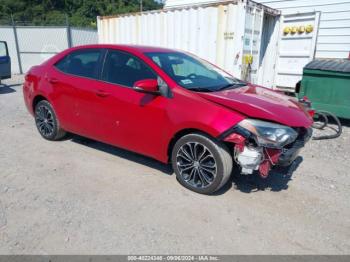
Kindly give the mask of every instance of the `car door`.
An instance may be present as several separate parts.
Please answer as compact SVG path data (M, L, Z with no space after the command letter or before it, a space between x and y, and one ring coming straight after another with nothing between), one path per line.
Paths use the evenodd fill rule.
M11 78L11 61L8 50L7 43L4 41L0 41L0 82L2 78L3 79Z
M104 92L105 96L100 96L100 118L98 124L102 130L105 141L118 146L147 155L156 157L159 152L159 145L162 139L162 134L167 125L167 117L166 108L170 99L160 95L155 95L136 92L132 87L136 81L146 79L157 79L158 77L141 59L127 52L116 50L109 50L106 56L102 76L103 83L100 86L100 91Z
M55 109L64 128L71 132L96 139L101 139L101 132L97 124L100 120L101 108L98 90L100 84L99 77L101 62L103 59L105 50L101 49L92 49L86 48L74 51L56 63L52 71L47 78L49 84L54 91L55 96L54 103Z

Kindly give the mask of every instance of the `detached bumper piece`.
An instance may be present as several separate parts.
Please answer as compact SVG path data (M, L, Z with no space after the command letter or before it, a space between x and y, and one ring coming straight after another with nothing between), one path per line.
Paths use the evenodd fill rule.
M266 178L271 170L274 166L288 166L296 159L302 147L308 142L312 135L312 129L300 128L294 129L298 132L298 136L296 140L282 148L270 148L258 146L254 143L250 143L249 139L240 134L233 133L226 138L225 141L234 143L234 159L241 167L242 174L251 174L255 171L258 171L261 177Z

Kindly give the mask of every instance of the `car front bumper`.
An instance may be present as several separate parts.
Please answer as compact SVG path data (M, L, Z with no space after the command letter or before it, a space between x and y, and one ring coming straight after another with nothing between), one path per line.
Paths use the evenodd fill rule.
M298 156L300 151L310 139L312 135L312 128L295 128L299 135L296 140L292 143L282 148L271 148L255 146L248 143L245 138L240 139L238 143L235 143L233 157L236 163L240 165L242 174L252 174L256 170L258 170L261 177L267 177L272 167L277 166L287 166L291 164ZM236 135L240 136L239 134Z
M281 149L281 153L278 160L277 165L283 166L287 166L291 164L296 158L301 150L310 139L312 135L312 128L307 128L309 129L305 129L302 131L298 131L300 132L298 138L291 144L286 147Z

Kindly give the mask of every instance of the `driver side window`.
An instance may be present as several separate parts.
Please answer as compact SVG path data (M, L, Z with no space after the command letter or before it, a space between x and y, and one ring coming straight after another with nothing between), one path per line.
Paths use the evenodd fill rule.
M143 62L138 58L128 53L116 50L110 50L107 55L104 66L102 77L103 80L107 82L121 85L129 87L133 87L134 83L140 80L149 79L157 79L157 75Z

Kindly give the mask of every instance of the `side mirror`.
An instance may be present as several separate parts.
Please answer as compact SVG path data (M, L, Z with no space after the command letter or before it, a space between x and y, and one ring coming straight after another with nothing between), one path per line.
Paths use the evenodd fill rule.
M145 93L153 94L156 95L160 94L157 80L153 79L143 79L145 80L140 80L134 83L133 89L138 92Z

